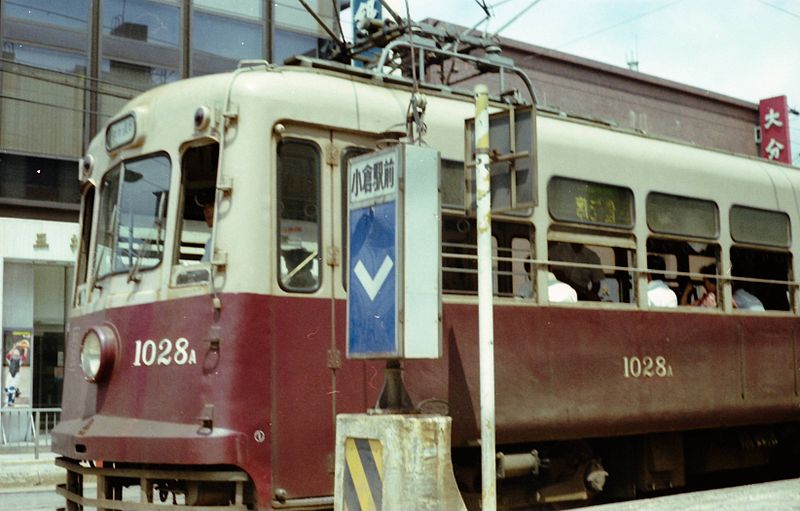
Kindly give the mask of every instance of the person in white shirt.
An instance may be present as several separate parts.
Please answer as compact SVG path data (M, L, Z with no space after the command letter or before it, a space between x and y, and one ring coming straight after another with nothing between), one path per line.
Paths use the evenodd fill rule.
M549 260L554 261L592 265L596 267L554 266L555 273L560 280L575 289L581 300L599 301L601 288L600 283L604 278L604 271L600 268L601 260L598 254L583 244L575 243L554 242L549 244Z
M736 308L742 310L765 311L765 307L759 298L745 290L741 283L737 283L736 288L733 294L734 306Z
M648 283L647 294L649 307L656 307L673 308L678 306L677 296L661 278L654 278L653 274L655 273L657 277L663 277L666 267L663 257L656 255L648 255L647 259L649 271L647 275Z
M548 298L550 303L578 303L577 293L574 288L567 284L558 280L553 272L548 272ZM533 283L531 277L531 265L530 261L526 261L524 265L526 272L526 278L517 293L518 297L535 299L536 295L533 287Z

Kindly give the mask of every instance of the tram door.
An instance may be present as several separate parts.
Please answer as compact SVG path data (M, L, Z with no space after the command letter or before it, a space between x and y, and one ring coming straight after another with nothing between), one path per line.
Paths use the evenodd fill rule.
M276 492L287 499L330 494L333 487L335 440L335 417L337 413L358 413L373 405L382 384L382 368L361 362L347 361L345 354L346 314L346 222L346 160L374 147L374 141L368 137L288 124L275 148L277 239L277 296L273 308L273 321L275 325L273 376L273 482Z

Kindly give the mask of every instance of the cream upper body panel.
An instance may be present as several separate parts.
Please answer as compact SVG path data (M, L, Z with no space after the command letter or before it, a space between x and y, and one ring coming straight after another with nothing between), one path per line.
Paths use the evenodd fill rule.
M137 113L138 143L111 153L106 151L104 131L92 141L88 153L95 157L91 182L99 186L103 173L121 161L166 151L172 163L171 190L181 188L181 150L197 139L216 139L222 144L222 178L231 184L232 192L220 207L216 247L227 255L227 267L215 287L217 292L281 293L275 279L277 237L275 232L276 149L280 139L298 133L296 125L316 134L315 143L321 145L331 133L355 133L376 141L386 131L404 131L411 91L365 79L312 69L285 67L208 76L177 82L148 91L130 102L115 120L132 111ZM786 211L795 226L799 220L797 195L800 179L791 168L674 142L664 141L549 115L537 116L538 185L540 206L546 204L546 183L555 175L624 186L634 191L637 237L646 237L645 199L649 190L716 201L720 208L722 237L726 236L727 211L734 204ZM177 290L170 287L170 264L174 242L168 239L162 265L143 273L139 284L128 283L125 275L109 276L84 311L210 292L207 285ZM474 115L474 105L466 98L429 92L424 121L428 129L423 142L439 150L443 159L464 160L464 120ZM195 128L194 114L202 106L212 113L212 123L202 131ZM339 208L323 204L323 215L334 215L334 223L326 221L323 228L341 223ZM167 225L176 225L179 201L171 200L167 212ZM538 223L551 221L544 207L538 207L532 218ZM331 297L331 278L323 278L323 286L316 294ZM338 193L338 177L322 181ZM325 147L320 147L323 174L329 167L324 156ZM327 189L320 194L326 202L334 191ZM323 264L324 272L335 271ZM322 243L334 243L329 236ZM334 163L332 171L341 172Z

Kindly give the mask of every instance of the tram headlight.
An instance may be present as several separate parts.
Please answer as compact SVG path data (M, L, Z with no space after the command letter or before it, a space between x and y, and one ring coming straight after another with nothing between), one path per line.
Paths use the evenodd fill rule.
M80 351L81 369L86 380L90 382L97 382L102 380L110 371L114 363L117 343L115 332L108 326L105 325L91 328L85 335L82 342Z

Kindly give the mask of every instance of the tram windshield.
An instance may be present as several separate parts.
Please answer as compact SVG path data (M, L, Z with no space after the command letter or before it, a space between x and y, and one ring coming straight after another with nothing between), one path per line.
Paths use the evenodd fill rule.
M155 267L160 263L163 253L165 234L164 221L166 210L170 178L170 160L166 155L160 154L132 161L124 162L107 173L102 180L100 195L100 212L95 250L95 272L98 279L113 273L129 272L129 278L134 281L138 271Z

